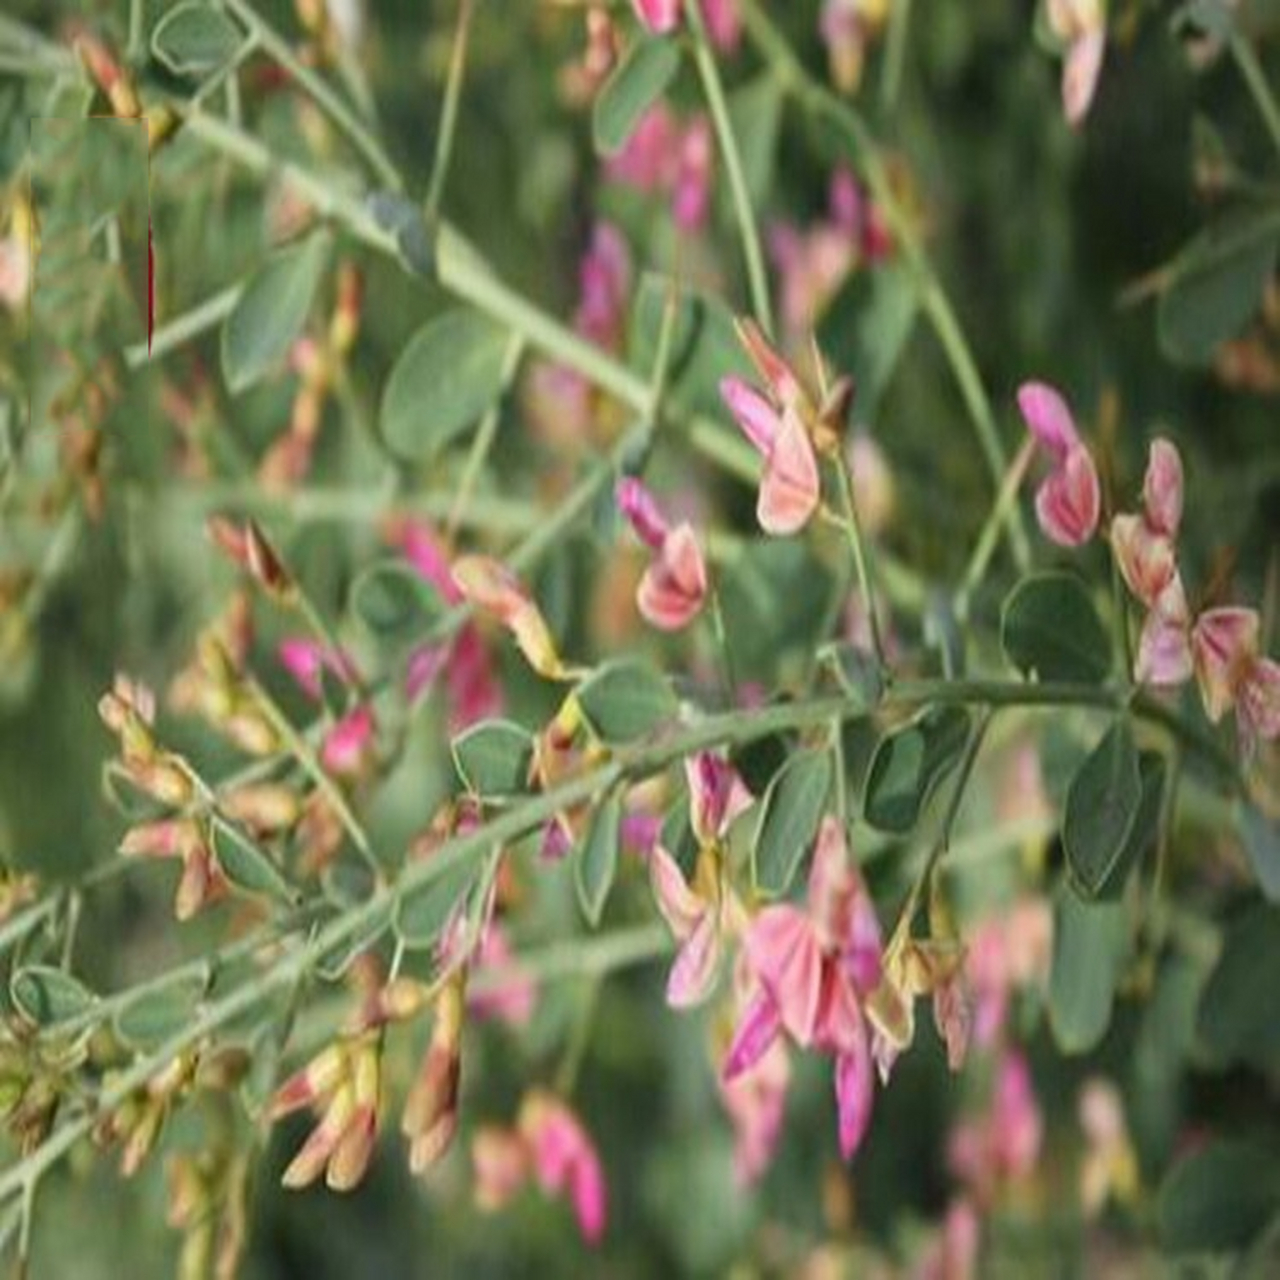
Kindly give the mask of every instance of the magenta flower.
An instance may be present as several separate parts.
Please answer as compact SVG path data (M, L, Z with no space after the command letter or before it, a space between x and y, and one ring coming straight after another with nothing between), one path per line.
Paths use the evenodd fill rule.
M693 529L686 521L670 527L650 492L637 478L626 477L618 481L616 492L618 505L639 537L654 553L654 558L642 577L637 593L637 605L643 617L654 626L664 631L675 631L687 626L702 609L708 590L707 572L701 548Z
M700 0L700 7L707 34L713 46L724 52L731 52L737 48L741 33L741 21L735 0ZM653 34L666 34L676 29L683 20L683 0L632 0L638 19Z
M799 532L816 511L820 496L820 481L816 454L805 424L813 411L799 377L768 342L752 320L739 323L739 333L766 387L763 392L735 375L724 378L720 385L721 396L739 426L765 462L756 510L762 529L780 536Z
M375 722L372 710L367 704L362 704L347 714L328 731L321 746L320 759L326 770L338 777L358 778L372 761Z
M840 1150L847 1160L856 1151L869 1124L873 1093L873 1070L870 1038L862 1004L881 982L881 936L873 904L848 856L843 829L838 821L828 816L821 825L813 855L806 911L787 903L767 907L749 924L744 940L745 956L761 988L740 1020L723 1067L724 1078L731 1080L758 1061L784 1030L800 1046L834 1055Z
M1036 511L1041 528L1045 535L1060 546L1077 547L1089 541L1097 528L1101 506L1100 484L1092 457L1080 438L1071 412L1060 393L1045 383L1029 382L1020 386L1017 398L1022 415L1030 431L1052 462L1053 469L1042 482L1036 496Z
M572 1205L583 1239L590 1244L598 1243L604 1233L607 1217L607 1189L601 1163L593 1142L580 1121L565 1103L544 1090L536 1090L527 1096L521 1106L517 1127L526 1143L535 1177L547 1195L565 1195Z
M683 7L682 0L632 0L637 17L646 28L656 34L667 34L680 25Z
M354 662L343 650L329 647L311 639L300 637L288 637L279 642L278 653L282 664L300 687L308 696L317 701L322 697L323 674L327 671L345 685L357 683L359 678Z

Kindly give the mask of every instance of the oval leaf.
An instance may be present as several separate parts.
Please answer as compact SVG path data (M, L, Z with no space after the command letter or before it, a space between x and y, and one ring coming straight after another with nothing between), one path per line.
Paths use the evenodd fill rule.
M607 155L615 153L624 146L647 109L662 95L679 68L680 54L676 42L666 39L655 38L636 40L596 96L593 112L593 136L597 149Z
M328 258L329 236L319 232L299 245L273 253L249 279L223 325L221 348L223 371L229 390L236 395L282 364L292 344L303 329Z
M533 749L533 738L524 728L507 720L490 720L473 725L453 741L452 754L458 774L469 791L486 799L520 794L529 790L529 772Z
M465 862L438 875L420 889L400 900L393 916L393 929L408 950L421 950L435 945L454 914L463 907L472 884L478 874L474 862Z
M1257 310L1265 288L1274 273L1280 234L1280 211L1273 207L1259 206L1234 210L1218 218L1181 250L1169 268L1169 283L1159 297L1157 321L1160 346L1171 359L1194 364L1208 363L1219 345L1237 334Z
M381 432L388 446L400 456L415 460L429 460L482 415L503 391L509 333L473 309L457 308L434 318L413 336L395 363L383 394L380 415Z
M1110 1022L1115 989L1128 953L1129 937L1127 915L1123 903L1084 903L1069 888L1058 894L1055 912L1053 954L1049 996L1050 1021L1058 1044L1065 1053L1078 1054L1093 1048L1102 1038Z
M1074 886L1086 897L1097 897L1112 880L1127 848L1144 798L1138 753L1127 717L1116 721L1081 765L1069 785L1065 801L1062 835L1068 869Z
M219 866L230 884L245 893L270 897L285 903L295 903L298 895L285 879L273 860L241 829L220 815L214 815L210 824L213 847Z
M1275 978L1280 972L1280 908L1257 902L1227 927L1222 951L1204 989L1197 1017L1198 1037L1218 1060L1228 1064L1240 1062L1264 1068L1280 1058L1280 985Z
M118 1036L135 1049L146 1050L162 1044L187 1024L207 989L210 978L210 972L206 969L191 972L159 989L143 991L123 1005L115 1016L114 1027Z
M157 60L176 76L204 76L220 68L239 52L245 41L245 34L225 12L199 0L190 0L171 9L157 25L152 35L151 48Z
M1110 670L1110 649L1107 634L1084 584L1073 573L1053 572L1031 576L1018 584L1006 599L1001 618L1001 644L1008 659L1025 675L1048 681L1059 680L1100 684Z
M588 922L594 927L598 925L616 873L619 852L622 803L620 793L613 792L594 814L585 838L574 850L574 879L580 906Z
M797 751L774 777L765 793L753 845L753 872L757 889L764 894L777 897L786 893L811 846L826 808L832 777L832 756L825 750Z
M397 559L391 559L368 567L355 578L351 590L351 609L372 634L387 643L402 642L422 635L443 613L438 593L407 562Z
M1271 902L1280 902L1280 827L1271 821L1253 804L1246 802L1241 805L1238 823L1244 848L1264 896Z
M1172 1253L1218 1253L1238 1250L1249 1244L1280 1210L1280 1152L1257 1141L1215 1141L1181 1160L1166 1178L1159 1197L1159 1227L1164 1246Z
M643 737L674 717L678 709L677 701L666 679L646 663L630 658L602 665L577 688L577 698L587 719L598 736L607 743L625 743Z
M75 978L63 971L52 966L32 965L17 970L10 980L10 994L14 1007L32 1023L42 1027L51 1027L81 1016L90 1011L97 1002L97 997Z
M913 829L926 802L938 784L957 764L963 753L970 730L970 717L964 709L956 707L935 707L927 710L914 721L883 738L877 746L868 771L864 799L864 815L868 823L880 830L895 834L905 834Z

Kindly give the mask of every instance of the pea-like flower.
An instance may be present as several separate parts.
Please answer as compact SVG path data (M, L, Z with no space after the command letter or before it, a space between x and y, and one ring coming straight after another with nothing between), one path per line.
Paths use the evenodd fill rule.
M1046 15L1050 29L1066 46L1061 85L1061 93L1065 118L1073 128L1082 122L1092 104L1104 57L1106 37L1105 0L1047 0Z
M637 605L643 617L654 626L664 631L675 631L687 626L702 609L708 590L707 571L701 547L692 526L684 520L673 527L668 523L652 494L642 482L632 477L625 477L617 483L616 496L619 507L639 537L654 553L653 561L645 571L637 591Z
M1078 547L1089 541L1097 528L1101 507L1100 483L1092 456L1081 440L1071 411L1059 392L1047 384L1030 381L1020 386L1017 397L1020 410L1028 428L1052 463L1052 471L1042 482L1036 494L1036 512L1041 529L1049 539L1063 547Z
M565 679L571 674L562 662L549 628L540 610L511 571L494 559L481 555L471 555L458 558L453 567L453 579L463 598L494 619L509 632L534 671L548 679Z
M1243 755L1251 757L1259 739L1271 740L1280 735L1280 663L1259 654L1260 624L1256 610L1237 607L1223 607L1201 612L1191 631L1191 644L1195 670L1207 716L1216 723L1234 707Z
M751 320L739 323L739 335L764 384L763 391L735 375L724 378L720 385L721 396L740 428L765 462L756 511L762 529L776 535L794 534L805 526L817 509L820 496L820 481L817 458L807 424L815 417L814 407L798 375L770 344Z
M822 821L814 851L805 910L789 903L767 906L749 925L744 938L745 956L761 987L740 1020L723 1067L724 1077L731 1080L759 1060L784 1030L801 1048L815 1048L834 1057L840 1150L846 1159L855 1153L869 1125L874 1085L870 1032L862 1004L881 984L881 941L878 919L860 876L850 861L842 825L830 816Z

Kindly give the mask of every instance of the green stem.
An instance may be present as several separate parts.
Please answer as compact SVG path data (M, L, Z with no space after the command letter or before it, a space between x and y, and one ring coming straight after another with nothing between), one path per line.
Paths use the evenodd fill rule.
M880 103L883 112L887 115L895 108L901 88L911 13L911 0L894 0L891 11L884 55L882 78L880 84Z
M298 60L288 42L258 15L255 9L244 0L225 0L226 4L261 47L283 70L287 72L329 118L365 160L380 183L393 191L400 191L402 184L400 176L379 143L321 78Z
M1019 489L1035 451L1034 439L1028 437L1010 465L982 528L973 552L962 578L955 605L957 619L963 622L967 620L973 596L983 581L991 563L1008 511L1015 503Z
M173 351L192 339L217 327L233 309L242 291L242 285L238 283L224 289L155 329L150 350L145 342L126 347L123 354L127 368L132 371Z
M474 5L472 0L460 0L458 15L450 57L437 141L425 204L425 213L428 224L433 224L438 216L447 178L456 130L462 86L464 80L469 36Z
M447 540L451 542L465 520L473 489L494 442L501 417L503 399L517 372L524 350L524 340L518 335L513 335L508 344L501 375L501 390L482 418L457 485L457 491L451 506L446 527Z
M835 459L844 514L843 523L857 577L864 610L867 616L873 649L879 670L883 673L886 667L885 650L856 505L856 501L847 460L842 450Z
M738 146L713 50L710 45L698 0L684 0L686 21L693 38L693 53L727 175L741 238L753 311L765 333L772 336L773 320L759 231L746 182Z
M127 59L130 63L136 65L143 56L145 44L145 0L129 0L129 11Z
M1280 111L1252 44L1245 34L1233 26L1229 44L1231 54L1259 113L1274 148L1280 155Z

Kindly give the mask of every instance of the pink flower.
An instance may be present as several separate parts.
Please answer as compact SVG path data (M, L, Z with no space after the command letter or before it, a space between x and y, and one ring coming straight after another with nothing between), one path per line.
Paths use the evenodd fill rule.
M724 759L702 752L684 762L690 790L691 824L700 846L694 884L688 885L675 859L660 845L655 845L649 856L650 877L657 906L680 945L668 979L666 998L671 1007L684 1008L700 1004L711 992L719 967L724 933L734 925L741 909L734 894L722 884L722 842L735 818L751 804L752 798L731 766Z
M1087 1143L1080 1170L1080 1193L1082 1206L1087 1217L1097 1215L1112 1194L1123 1200L1136 1192L1139 1178L1136 1157L1129 1135L1120 1092L1112 1082L1099 1076L1085 1081L1078 1100L1078 1117Z
M965 971L974 1000L973 1041L982 1049L995 1045L1004 1029L1011 998L1016 991L1029 987L1043 987L1047 983L1052 949L1052 912L1045 899L1028 897L1017 902L1007 911L986 920L972 931L965 959Z
M500 714L503 704L502 691L494 674L487 647L475 623L468 620L458 630L450 643L421 647L409 655L406 674L406 692L413 701L443 673L446 683L450 731L453 735L479 721ZM418 574L434 587L446 604L457 607L464 599L453 577L445 548L425 521L404 521L391 536Z
M544 1090L536 1090L525 1097L516 1126L527 1145L535 1177L546 1194L567 1196L573 1207L581 1234L588 1243L597 1244L604 1234L607 1216L607 1189L601 1164L593 1142L582 1124L566 1104Z
M949 1206L937 1238L926 1251L911 1273L913 1280L972 1280L979 1275L978 1266L981 1237L981 1223L977 1210L967 1197L957 1197Z
M665 34L674 30L681 22L683 5L681 0L633 0L633 6L640 21L647 29L656 34Z
M1100 485L1092 457L1080 439L1070 410L1060 394L1047 384L1030 382L1019 387L1018 402L1022 415L1030 431L1052 461L1053 469L1041 484L1036 496L1037 517L1045 535L1060 546L1077 547L1089 541L1097 528L1101 505Z
M518 1133L497 1125L485 1125L478 1128L472 1139L471 1151L475 1186L474 1194L477 1206L485 1211L496 1211L506 1206L517 1195L529 1176L529 1157L526 1145Z
M725 52L732 52L740 42L741 22L737 9L736 0L699 0L703 19L711 45ZM674 30L681 24L683 16L683 0L632 0L638 19L653 34L666 34Z
M1113 519L1111 529L1112 548L1120 571L1133 596L1152 609L1177 575L1176 544L1183 504L1183 469L1177 449L1170 441L1158 438L1151 443L1144 485L1144 511L1142 515L1119 515Z
M1049 26L1055 36L1066 44L1061 90L1064 112L1068 124L1075 128L1082 122L1093 100L1105 52L1106 30L1103 0L1048 0L1046 12Z
M372 709L366 704L362 704L343 717L327 732L321 747L321 761L327 771L339 777L354 778L360 776L372 760L373 742L375 723Z
M1039 1157L1043 1136L1043 1121L1034 1090L1029 1066L1020 1052L1009 1051L1000 1059L989 1109L986 1115L958 1126L951 1136L948 1159L955 1174L965 1182L981 1202L988 1201L998 1186L1028 1176L1034 1169Z
M760 1060L784 1029L800 1047L812 1047L834 1056L840 1149L846 1159L856 1151L869 1123L873 1091L872 1053L862 1002L881 983L880 932L874 908L855 868L850 864L843 829L837 820L828 816L819 830L810 873L807 911L787 903L766 907L748 926L744 940L745 956L761 988L740 1020L722 1070L729 1081Z
M537 987L533 979L516 967L516 958L501 922L493 918L482 931L473 961L477 974L477 982L473 984L468 1003L469 1010L477 1020L494 1019L513 1027L524 1027L532 1016L537 997ZM504 981L499 986L485 986L483 977L486 971L502 974Z
M350 656L342 650L328 647L313 640L301 637L288 637L279 642L278 653L282 664L302 689L313 699L319 701L322 696L323 673L327 671L345 685L358 682L358 673Z
M660 101L645 113L621 150L607 161L605 172L608 179L644 192L661 192L670 195L674 220L680 229L694 233L705 224L709 209L714 170L714 135L705 114L696 114L683 126L666 104Z
M1207 716L1216 723L1234 706L1243 754L1250 758L1259 739L1269 740L1280 736L1280 664L1259 654L1260 623L1256 610L1227 606L1206 611L1198 616L1190 635L1195 670Z
M752 320L739 322L739 334L765 385L764 393L735 375L724 378L720 385L721 396L741 429L765 461L756 510L760 524L767 532L779 535L794 534L805 526L818 507L820 486L817 458L804 422L813 411L799 378L767 341Z
M685 521L673 528L668 525L649 490L637 479L628 476L618 482L616 493L618 505L639 536L656 554L643 576L637 590L637 603L642 616L654 626L665 631L679 630L690 623L702 609L708 589L707 574L701 547L691 526Z
M819 31L827 50L831 77L841 92L852 93L859 87L868 47L884 27L890 7L889 0L824 0L819 19Z

